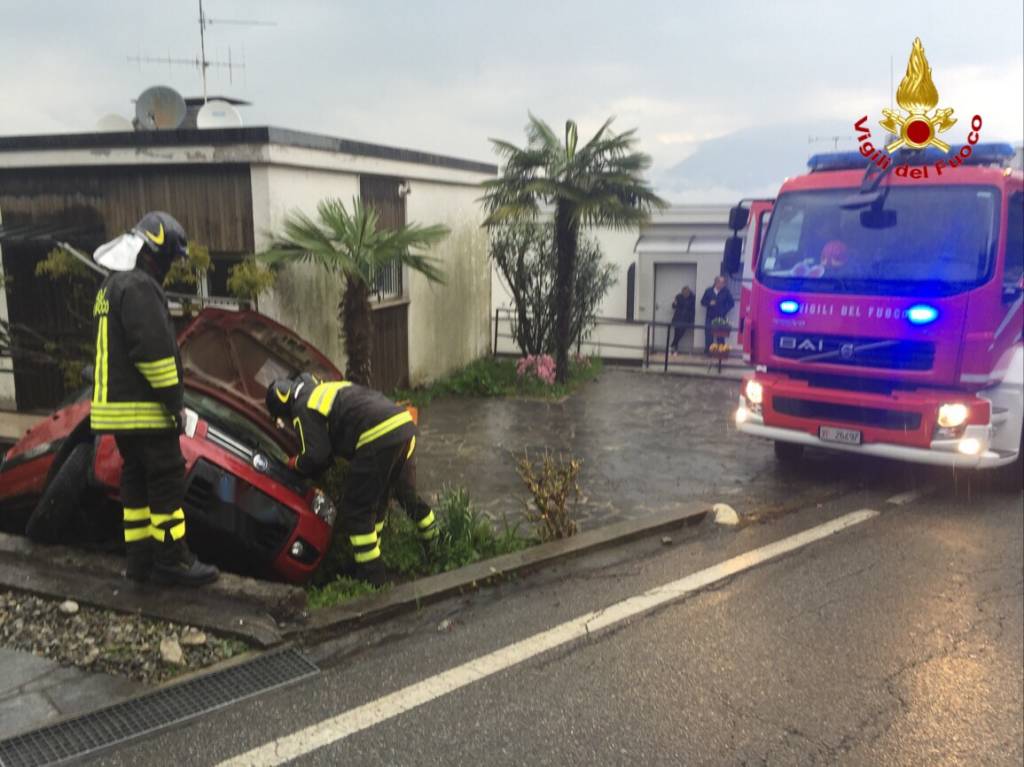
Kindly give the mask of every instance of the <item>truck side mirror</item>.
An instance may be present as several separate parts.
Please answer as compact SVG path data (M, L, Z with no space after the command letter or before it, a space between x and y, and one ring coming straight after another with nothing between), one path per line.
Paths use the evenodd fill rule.
M728 238L725 243L723 254L723 271L728 274L735 274L741 270L742 238L735 235Z
M743 229L747 226L749 219L749 209L742 206L735 206L730 209L728 222L729 228L735 232Z

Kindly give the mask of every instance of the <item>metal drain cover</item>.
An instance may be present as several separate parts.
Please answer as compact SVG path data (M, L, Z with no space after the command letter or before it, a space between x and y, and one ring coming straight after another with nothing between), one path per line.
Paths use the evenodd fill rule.
M57 764L85 757L211 712L245 699L316 675L320 670L297 650L287 648L262 655L246 662L148 693L103 709L0 741L0 767L34 767Z

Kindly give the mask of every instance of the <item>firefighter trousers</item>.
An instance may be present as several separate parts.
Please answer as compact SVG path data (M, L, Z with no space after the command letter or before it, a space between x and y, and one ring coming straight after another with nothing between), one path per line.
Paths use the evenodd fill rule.
M126 546L152 539L163 544L182 540L185 535L185 517L182 505L185 487L184 460L181 452L178 433L170 431L115 434L116 443L124 463L121 480L121 495L123 506L124 537Z
M432 541L438 534L435 518L430 506L418 496L416 489L415 451L415 437L406 442L362 455L358 451L351 463L340 511L341 522L352 546L358 574L374 581L382 575L380 543L388 504L393 495L416 526L420 538L425 541Z

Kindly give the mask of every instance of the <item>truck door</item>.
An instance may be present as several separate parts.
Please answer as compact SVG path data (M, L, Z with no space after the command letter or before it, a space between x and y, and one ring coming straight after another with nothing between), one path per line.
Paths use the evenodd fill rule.
M740 343L745 361L750 361L751 349L751 333L752 325L750 313L753 279L774 201L764 200L751 202L751 212L748 226L746 231L743 252L743 271L740 301Z

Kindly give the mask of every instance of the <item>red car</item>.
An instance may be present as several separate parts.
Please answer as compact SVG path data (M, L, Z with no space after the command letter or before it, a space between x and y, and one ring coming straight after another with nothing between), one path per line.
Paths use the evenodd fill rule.
M180 441L186 464L186 508L189 544L200 558L229 570L300 583L313 573L330 545L336 510L327 496L287 467L287 456L296 449L291 431L275 428L264 407L265 388L273 379L307 370L327 380L339 380L343 375L316 349L283 326L257 313L205 309L179 334L188 420ZM21 532L41 541L112 545L121 538L119 489L122 461L111 435L95 437L89 428L90 385L30 431L7 452L0 464L0 528Z

